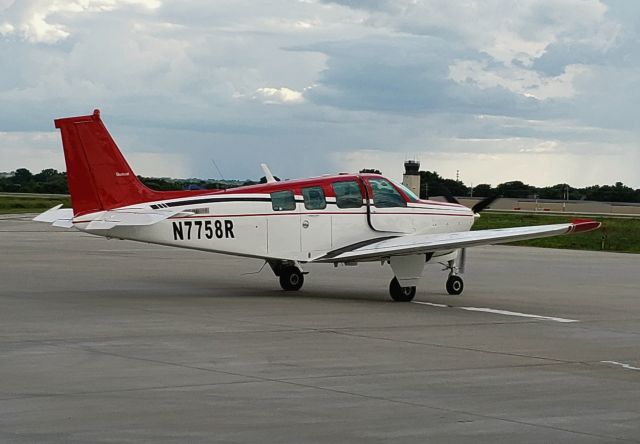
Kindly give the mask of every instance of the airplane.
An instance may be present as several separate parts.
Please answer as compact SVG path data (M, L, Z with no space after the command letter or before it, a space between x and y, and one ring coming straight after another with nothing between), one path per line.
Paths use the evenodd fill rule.
M121 239L261 259L268 263L284 291L298 291L304 284L303 264L322 263L347 266L373 261L390 265L394 275L389 285L389 293L393 301L407 302L413 299L425 265L442 264L448 272L445 288L449 294L459 295L464 289L465 248L595 230L601 226L599 222L581 219L562 224L470 231L479 213L494 199L487 199L470 208L456 203L421 199L403 185L378 174L340 174L277 182L266 165L262 165L267 183L220 190L156 191L145 186L134 173L101 120L100 111L96 109L91 115L57 119L54 126L61 131L72 209L59 205L37 216L34 220L113 239Z

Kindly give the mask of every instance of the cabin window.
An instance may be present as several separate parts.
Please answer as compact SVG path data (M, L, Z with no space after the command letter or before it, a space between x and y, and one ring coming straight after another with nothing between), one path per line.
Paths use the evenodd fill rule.
M271 193L272 207L274 211L290 211L296 209L296 205L295 198L293 192L289 191L279 191Z
M378 179L370 178L368 181L373 192L373 198L375 207L381 208L396 207L406 207L407 203L400 193L392 186L390 182L385 179Z
M360 187L358 183L354 181L333 182L332 186L336 197L336 203L339 208L360 208L362 205L362 196Z
M302 192L304 201L305 208L308 210L317 210L326 208L326 201L324 193L321 187L308 187L306 188L302 188Z

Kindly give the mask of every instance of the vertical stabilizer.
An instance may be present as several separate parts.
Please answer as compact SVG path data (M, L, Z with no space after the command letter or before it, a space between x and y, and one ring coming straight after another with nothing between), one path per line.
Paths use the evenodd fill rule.
M55 120L55 127L60 129L63 143L69 188L71 195L73 210L75 216L92 212L111 209L158 199L160 193L153 191L140 182L126 161L101 120L99 110L95 110L92 115L66 118Z

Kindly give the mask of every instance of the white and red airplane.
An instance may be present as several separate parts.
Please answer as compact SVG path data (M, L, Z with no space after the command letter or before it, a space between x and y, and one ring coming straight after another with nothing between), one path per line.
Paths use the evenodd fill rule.
M62 227L74 227L82 231L100 236L263 259L270 265L284 290L300 290L304 280L303 263L324 263L354 265L359 262L376 261L390 265L395 276L388 287L394 301L411 301L426 264L441 263L450 272L445 287L450 294L461 294L466 247L501 243L595 230L601 223L588 220L577 220L571 223L475 231L469 231L485 202L471 209L459 204L422 200L402 185L377 174L344 174L278 182L263 164L267 183L224 190L167 191L162 192L149 189L140 182L126 161L101 120L99 110L90 115L54 120L61 132L73 209L52 208L33 219Z

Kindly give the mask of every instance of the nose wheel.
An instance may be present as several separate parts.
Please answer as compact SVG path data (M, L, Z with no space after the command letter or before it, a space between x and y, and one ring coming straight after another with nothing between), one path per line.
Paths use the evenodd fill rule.
M458 295L462 293L464 286L463 280L460 276L456 275L450 275L446 282L446 288L447 292L451 295Z
M410 302L415 297L416 291L416 286L406 287L401 287L396 277L391 280L389 287L390 296L394 301L399 302Z

